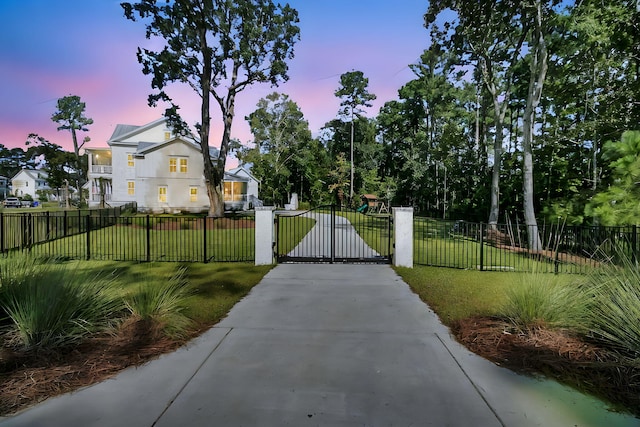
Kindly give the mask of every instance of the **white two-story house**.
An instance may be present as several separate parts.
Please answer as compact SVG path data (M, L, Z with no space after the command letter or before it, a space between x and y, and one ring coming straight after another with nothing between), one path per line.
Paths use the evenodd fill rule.
M108 142L109 148L86 150L88 156L89 206L99 206L103 201L105 205L118 206L130 202L136 202L139 210L157 213L198 212L208 211L209 201L205 186L202 157L199 143L189 136L175 135L167 125L166 118L162 119L140 126L118 124ZM257 199L258 184L248 171L236 173L225 172L225 208L248 209L251 200ZM218 149L210 148L210 156L215 160L218 155ZM227 200L227 186L232 189Z
M39 196L38 191L47 191L51 190L47 182L48 174L45 170L40 170L22 169L10 180L11 182L12 194L17 197L22 197L29 194L34 200L38 200Z

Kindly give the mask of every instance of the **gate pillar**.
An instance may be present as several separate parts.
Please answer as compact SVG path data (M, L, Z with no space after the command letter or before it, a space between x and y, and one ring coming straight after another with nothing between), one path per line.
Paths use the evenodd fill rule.
M255 207L255 265L270 265L274 263L274 252L273 248L274 238L274 207Z
M392 207L393 216L394 238L393 265L397 266L413 268L413 208Z

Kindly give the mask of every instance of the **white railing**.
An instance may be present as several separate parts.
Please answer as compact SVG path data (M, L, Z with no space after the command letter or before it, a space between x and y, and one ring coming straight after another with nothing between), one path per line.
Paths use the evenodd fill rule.
M97 193L91 195L91 201L94 202L99 202L102 200L101 195L102 194ZM105 194L104 196L104 200L107 201L111 201L111 194Z
M247 200L247 194L236 194L232 195L226 194L224 196L224 201L227 202L243 202Z
M112 166L110 165L92 165L91 172L95 174L112 174Z

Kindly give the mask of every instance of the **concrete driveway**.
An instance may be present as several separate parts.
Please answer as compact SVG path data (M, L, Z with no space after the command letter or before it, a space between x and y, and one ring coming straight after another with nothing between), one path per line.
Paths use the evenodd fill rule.
M389 266L377 265L355 265L293 264L276 266L222 322L186 347L134 369L128 369L112 379L85 389L49 400L1 423L2 427L17 426L324 426L640 426L640 420L608 411L603 403L553 382L527 378L497 366L471 353L451 339L449 332Z

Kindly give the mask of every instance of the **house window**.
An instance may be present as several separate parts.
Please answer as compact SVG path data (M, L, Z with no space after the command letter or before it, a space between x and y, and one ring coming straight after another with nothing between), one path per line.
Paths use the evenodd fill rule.
M174 173L177 171L177 159L175 158L169 158L169 172Z
M172 132L166 131L164 133L164 140L167 141L171 138L171 133Z
M246 197L247 191L247 182L224 182L224 200L228 202L233 202L244 201Z
M196 187L190 187L190 201L193 202L197 202L198 194L198 188Z
M184 159L180 159L180 173L187 173L187 160L185 157Z
M133 154L127 154L127 163L128 167L134 167L134 159Z
M135 195L135 181L127 181L127 182L128 195L132 195L131 196Z
M158 201L161 203L166 203L167 201L167 187L165 186L159 186L158 189Z

